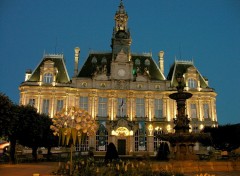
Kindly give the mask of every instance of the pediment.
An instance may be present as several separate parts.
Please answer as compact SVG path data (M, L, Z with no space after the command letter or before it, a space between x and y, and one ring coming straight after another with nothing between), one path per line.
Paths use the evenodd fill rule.
M193 66L192 66L188 68L187 71L189 73L197 73L197 69Z
M132 122L128 121L127 118L120 118L114 123L113 128L115 130L116 130L120 128L125 128L129 130L132 130L133 126Z
M115 61L118 62L129 62L128 57L126 53L125 54L122 48L121 50L118 54Z

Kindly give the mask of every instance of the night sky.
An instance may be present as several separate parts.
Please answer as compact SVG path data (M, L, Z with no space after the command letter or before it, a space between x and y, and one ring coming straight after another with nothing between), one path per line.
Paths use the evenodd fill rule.
M131 50L135 53L152 52L154 59L158 60L158 52L162 49L165 53L165 77L175 59L180 60L193 60L195 65L202 75L208 78L210 87L214 88L218 94L217 99L217 110L218 120L220 124L234 123L240 123L240 79L239 75L240 59L240 0L123 0L125 8L129 17L128 25L132 36L132 43ZM88 55L89 51L110 51L111 38L114 25L114 16L119 4L120 0L0 0L0 92L4 93L15 103L19 103L19 92L18 87L24 80L25 72L28 68L34 70L42 59L44 53L52 54L57 53L64 54L70 78L73 74L74 64L74 48L77 46L81 48L80 59L80 68Z

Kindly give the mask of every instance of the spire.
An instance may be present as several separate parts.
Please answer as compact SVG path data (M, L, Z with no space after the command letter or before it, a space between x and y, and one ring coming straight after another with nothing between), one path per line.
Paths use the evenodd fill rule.
M121 0L120 3L118 11L120 13L126 13L124 8L123 1Z
M125 10L122 0L120 2L120 6L119 4L118 9L115 14L115 29L116 31L121 30L125 30L125 31L127 30L127 26L128 16Z

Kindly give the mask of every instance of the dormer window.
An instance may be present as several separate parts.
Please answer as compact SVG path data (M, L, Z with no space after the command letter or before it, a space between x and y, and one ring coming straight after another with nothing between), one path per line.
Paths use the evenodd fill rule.
M148 66L146 67L150 66L150 62L149 59L146 59L144 64L146 65L144 66Z
M138 59L135 60L135 65L138 66L140 66L140 60Z
M93 57L91 62L93 63L91 64L96 64L97 62L97 58L95 56Z
M189 88L193 88L193 89L197 88L197 81L195 79L191 78L189 79L188 80L188 86Z
M53 74L49 73L45 73L47 74L44 74L44 77L43 82L47 84L51 84L53 81Z
M101 61L102 66L103 65L106 65L107 64L107 60L104 56Z

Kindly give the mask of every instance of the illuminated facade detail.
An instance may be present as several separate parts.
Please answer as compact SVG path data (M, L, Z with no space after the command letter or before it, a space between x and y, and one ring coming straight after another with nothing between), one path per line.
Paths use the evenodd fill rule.
M173 119L177 115L176 102L168 97L176 91L177 82L175 76L179 72L183 73L185 85L185 89L193 95L186 103L186 112L190 118L191 132L198 133L205 126L217 126L216 101L216 92L210 87L207 79L203 77L192 61L185 61L175 60L165 78L164 71L164 51L158 53L159 63L156 63L151 53L132 53L131 48L132 41L128 25L128 16L126 12L122 0L115 15L115 24L112 36L110 52L90 52L81 69L79 67L80 48L74 48L74 75L70 80L64 59L63 54L48 54L44 55L39 65L32 72L27 70L25 81L19 86L20 94L20 104L25 105L29 104L37 108L39 113L46 113L51 117L62 108L73 106L77 106L88 111L95 120L102 124L102 128L98 130L95 137L89 137L87 144L82 144L82 149L90 147L94 148L97 155L105 155L107 144L113 142L122 153L127 155L136 154L153 154L160 141L155 138L160 128L163 133L174 133L174 126Z

